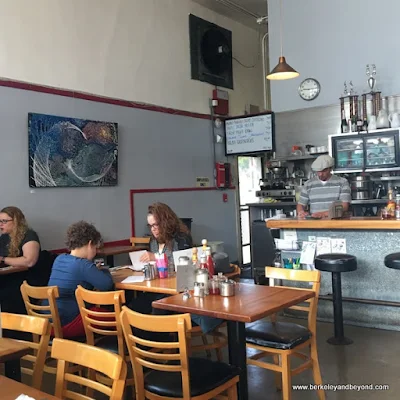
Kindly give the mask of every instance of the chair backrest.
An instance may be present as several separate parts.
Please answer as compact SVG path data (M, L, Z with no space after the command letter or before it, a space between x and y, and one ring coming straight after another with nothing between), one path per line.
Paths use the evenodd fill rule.
M7 313L3 312L1 315L1 325L2 329L31 333L33 335L39 338L38 342L19 340L21 342L28 344L31 349L33 354L29 354L21 358L33 364L32 377L32 386L35 388L40 390L41 386L45 361L50 338L51 325L47 319L39 317L24 315Z
M299 270L271 267L265 267L265 277L272 279L305 282L313 283L310 288L302 288L283 286L294 290L312 290L315 294L315 296L305 301L305 305L296 305L288 308L301 311L308 313L308 328L314 335L316 332L316 322L318 299L320 288L321 274L319 270L310 271L306 270Z
M83 323L86 335L87 343L91 345L95 345L95 335L110 336L116 336L118 343L118 353L123 357L125 353L123 332L120 320L121 307L125 302L125 294L124 290L103 292L88 290L79 285L75 292L76 297ZM92 309L94 305L111 309L108 311L96 311Z
M132 237L131 236L130 241L133 247L138 245L143 246L148 246L150 243L151 237Z
M135 312L123 306L121 316L122 326L132 365L135 377L135 384L136 390L140 399L145 398L144 393L144 373L143 368L171 372L180 372L182 377L183 399L190 399L189 369L188 371L188 342L187 338L192 327L190 314L186 314L162 316L146 315ZM168 342L145 339L141 336L141 331L165 333L177 333L177 341L174 341L172 336ZM175 363L166 364L171 360Z
M24 280L20 288L26 309L28 315L36 316L48 319L52 325L54 337L59 338L63 338L61 323L57 304L56 300L59 296L59 290L57 286L49 286L39 287L31 286ZM43 305L43 300L47 300L47 305Z
M72 383L81 386L87 388L93 389L108 396L110 400L119 400L123 398L123 394L127 371L126 363L121 356L100 348L77 342L64 339L53 339L51 357L57 360L56 390L55 397L64 399L87 400L89 397L74 391L69 387L68 383ZM69 373L67 369L69 363L71 363L95 370L109 377L112 381L111 387L85 377ZM78 386L77 390L81 391Z

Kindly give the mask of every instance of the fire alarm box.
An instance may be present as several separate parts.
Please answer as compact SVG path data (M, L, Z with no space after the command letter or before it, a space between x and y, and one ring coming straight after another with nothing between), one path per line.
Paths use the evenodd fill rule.
M222 115L228 115L229 113L229 95L227 91L222 90L218 89L214 89L213 92L213 99L216 103L215 107L214 105L214 110L215 114Z
M216 187L219 188L229 188L231 185L231 181L230 164L228 163L216 163Z

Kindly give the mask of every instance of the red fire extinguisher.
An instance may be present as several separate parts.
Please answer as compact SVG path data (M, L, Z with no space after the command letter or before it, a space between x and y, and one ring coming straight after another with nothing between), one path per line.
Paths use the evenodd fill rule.
M219 188L227 188L231 187L231 181L230 164L228 163L221 163L217 162L216 165L216 187Z

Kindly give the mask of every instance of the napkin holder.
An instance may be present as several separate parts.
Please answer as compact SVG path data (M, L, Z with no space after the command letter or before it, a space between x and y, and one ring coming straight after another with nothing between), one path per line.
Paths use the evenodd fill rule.
M191 264L189 265L178 265L180 264L176 265L176 288L178 292L183 292L186 288L193 291L195 279L193 266Z
M343 203L340 201L334 201L330 206L328 212L328 219L338 219L343 218L345 213L344 210Z

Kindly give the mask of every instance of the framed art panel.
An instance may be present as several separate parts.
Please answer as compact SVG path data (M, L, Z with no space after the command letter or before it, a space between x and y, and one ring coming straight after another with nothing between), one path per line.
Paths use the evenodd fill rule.
M33 113L28 113L29 160L29 187L81 187L116 186L118 182L118 123L95 121Z

